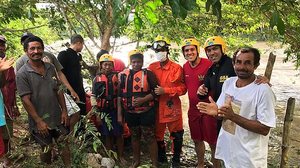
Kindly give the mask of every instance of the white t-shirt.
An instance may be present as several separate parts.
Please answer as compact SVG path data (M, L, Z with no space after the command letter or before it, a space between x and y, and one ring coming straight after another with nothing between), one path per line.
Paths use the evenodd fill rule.
M268 142L269 138L269 134L266 136L249 131L241 127L229 120L223 120L222 127L218 137L215 157L224 161L226 168L267 168ZM275 105L275 96L268 84L262 84L258 85L253 83L237 89L236 85L237 77L231 77L224 82L221 94L217 102L218 107L223 106L227 98L228 100L231 96L233 111L243 117L252 120L256 120L265 125L272 128L276 126Z

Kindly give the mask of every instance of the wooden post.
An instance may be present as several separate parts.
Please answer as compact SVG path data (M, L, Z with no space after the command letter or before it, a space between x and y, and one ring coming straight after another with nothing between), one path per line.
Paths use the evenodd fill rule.
M269 55L268 61L264 76L268 78L270 81L271 77L271 76L274 64L276 59L276 55L272 54L274 53L272 51Z
M282 143L282 150L281 161L280 168L288 168L288 153L290 146L290 140L289 136L290 134L290 130L291 124L293 120L293 117L295 105L295 98L291 98L291 96L288 100L287 105L285 117L284 122L283 132Z

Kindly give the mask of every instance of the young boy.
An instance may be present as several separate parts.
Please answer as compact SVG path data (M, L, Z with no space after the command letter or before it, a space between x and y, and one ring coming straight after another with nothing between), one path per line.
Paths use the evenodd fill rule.
M93 82L91 100L91 105L95 108L96 106L97 111L96 118L97 126L99 123L99 129L101 134L105 139L105 145L107 149L111 150L113 146L113 141L115 137L116 139L118 151L118 155L121 165L125 164L125 160L123 156L123 149L124 143L122 133L123 128L117 121L117 94L118 78L117 73L113 72L114 63L112 55L107 54L103 54L99 59L99 65L100 73L94 78ZM103 114L111 119L111 123L106 122L105 118L100 119Z
M142 134L148 145L153 168L157 166L157 144L155 138L155 126L154 128L156 118L155 113L155 96L154 89L158 84L157 80L154 74L150 70L142 69L143 63L143 55L140 51L136 50L132 50L128 54L132 68L125 70L119 74L119 83L118 106L118 122L123 124L123 114L125 119L131 132L132 136L133 162L131 167L135 168L139 166L140 162L140 142ZM122 113L123 109L124 113Z

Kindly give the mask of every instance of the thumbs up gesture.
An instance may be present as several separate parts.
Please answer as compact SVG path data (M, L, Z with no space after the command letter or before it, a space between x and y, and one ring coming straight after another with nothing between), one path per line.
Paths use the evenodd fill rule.
M210 95L209 98L210 103L203 102L199 102L197 105L197 109L198 108L200 112L210 115L214 116L218 115L218 107L216 103Z
M219 116L223 117L227 119L231 119L233 118L235 114L232 108L231 102L232 100L231 96L230 98L229 96L226 100L224 105L220 107L220 109L218 111L218 116Z

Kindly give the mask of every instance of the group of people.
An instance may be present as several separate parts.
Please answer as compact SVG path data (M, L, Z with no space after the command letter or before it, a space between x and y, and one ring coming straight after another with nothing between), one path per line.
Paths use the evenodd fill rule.
M232 59L226 55L227 47L225 42L220 36L214 36L206 40L203 47L208 58L200 58L200 42L194 38L184 39L181 47L183 56L187 61L182 67L170 59L170 40L163 36L157 36L151 46L155 53L157 61L150 64L147 68L143 68L144 54L136 49L127 53L131 64L127 67L103 49L97 56L98 65L97 72L93 80L91 99L92 110L86 111L86 97L83 87L83 79L81 75L81 70L83 63L80 53L83 48L84 40L80 35L76 34L71 37L71 44L68 49L59 53L57 58L51 54L44 51L44 44L42 39L29 33L23 35L21 41L26 54L17 60L15 87L11 90L17 91L28 114L30 131L36 141L42 146L41 161L50 164L52 156L52 140L67 134L80 119L80 114L94 119L95 124L103 137L106 148L113 149L114 142L116 142L118 158L121 165L125 165L126 161L124 157L124 131L128 126L131 137L131 144L133 152L133 160L132 167L138 167L140 163L141 138L148 145L151 162L153 167L168 162L166 151L167 146L165 142L166 128L168 130L172 144L172 154L171 163L172 167L180 167L180 156L182 152L183 138L184 133L181 102L179 97L188 92L189 102L188 119L191 137L195 144L195 149L197 156L197 167L204 167L205 141L210 145L213 167L267 167L267 150L270 128L275 127L275 97L265 77L255 75L254 70L259 66L260 56L258 49L248 47L240 48L234 54ZM66 167L71 167L70 152L66 139L61 149L62 159ZM6 72L2 67L7 61L0 59L0 71ZM63 84L68 89L66 94L59 87ZM6 39L0 35L0 40L5 46ZM112 122L108 122L102 116L108 116ZM3 93L4 103L7 97ZM15 99L12 107L16 108Z

